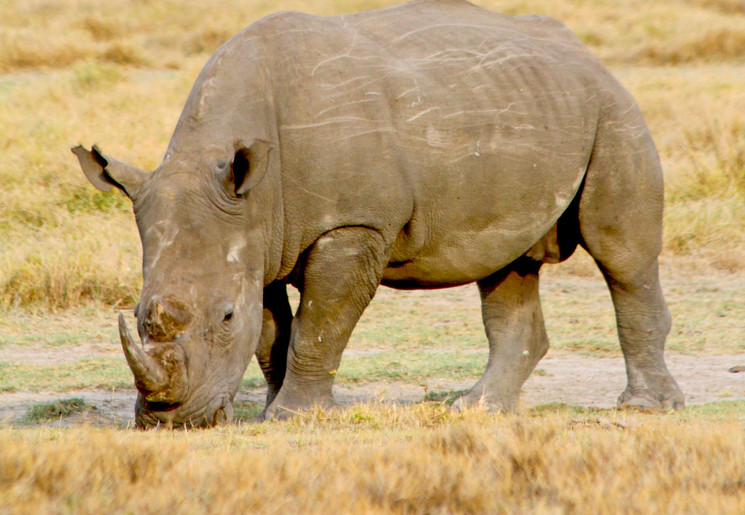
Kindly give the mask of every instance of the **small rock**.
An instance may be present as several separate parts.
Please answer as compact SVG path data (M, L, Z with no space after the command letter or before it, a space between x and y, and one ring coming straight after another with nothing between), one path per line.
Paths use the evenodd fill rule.
M745 365L740 365L738 366L734 366L729 369L729 372L734 373L745 372Z

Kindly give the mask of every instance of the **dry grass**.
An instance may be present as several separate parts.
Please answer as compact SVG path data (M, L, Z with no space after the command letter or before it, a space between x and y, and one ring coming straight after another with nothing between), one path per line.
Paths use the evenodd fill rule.
M332 413L316 412L290 422L234 426L211 431L144 433L91 428L73 429L0 430L0 502L8 513L98 513L102 512L187 513L275 513L300 511L307 513L732 513L745 511L745 435L741 421L688 420L667 416L653 416L630 412L545 409L523 417L491 415L477 409L460 415L449 415L440 404L405 407L370 405Z
M0 123L0 182L4 191L0 200L0 305L62 309L91 302L131 306L139 291L139 242L127 202L115 193L106 196L92 189L83 178L68 147L98 142L106 152L146 169L158 164L195 76L209 55L223 41L261 15L284 8L326 14L384 7L396 1L313 2L297 0L252 3L235 0L220 3L180 0L157 2L114 0L104 7L90 2L34 0L0 3ZM736 0L598 2L531 0L485 0L476 3L511 14L542 13L561 18L612 68L640 101L660 150L667 176L666 252L681 256L694 257L724 270L741 271L745 265L745 66L742 52L745 14Z
M268 512L489 513L745 512L745 418L741 407L712 416L690 407L683 414L658 416L612 411L537 410L520 417L492 415L476 410L460 415L447 414L443 405L426 404L405 408L372 404L332 413L316 412L286 423L239 425L204 432L157 433L85 428L0 429L0 511L11 513L175 512L180 513ZM285 8L327 15L393 5L397 0L286 0L270 1L130 0L30 0L0 3L0 313L0 344L76 347L84 340L115 345L115 326L99 336L100 324L52 328L47 311L96 304L91 320L102 313L100 305L131 305L140 287L140 246L128 203L119 196L99 194L84 181L69 147L96 142L108 153L147 169L158 165L189 89L204 62L219 44L260 16ZM512 14L543 13L564 20L617 74L642 105L665 164L668 204L665 221L665 257L741 273L745 268L745 6L741 0L597 0L476 0L480 5ZM733 289L715 289L698 275L688 288L681 279L670 287L685 290L672 296L676 323L670 348L695 352L726 348L720 340L737 341L736 315L743 306ZM132 383L119 355L116 367L104 359L26 369L4 363L6 378L28 386L74 383L78 386ZM415 342L421 347L457 341L482 346L481 328L471 339L457 313L448 313L443 326L421 328L399 340L386 313L401 313L381 299L371 312L386 315L357 334L361 347L387 342L393 351ZM614 342L610 307L590 329ZM31 330L34 320L12 317L34 311L44 313L45 326ZM582 260L566 267L578 277L594 275ZM587 306L568 303L556 309L579 312ZM567 287L556 274L554 289ZM721 317L735 320L722 330ZM369 377L370 364L359 373Z
M179 68L185 56L211 52L220 44L255 19L278 10L297 10L326 15L385 7L399 3L395 0L369 0L312 2L305 0L281 0L277 2L263 2L175 0L159 2L112 0L103 8L92 2L30 0L26 2L9 2L2 6L4 19L11 20L0 39L0 73L39 68L63 68L75 63L92 60L117 64ZM711 62L726 59L742 59L742 46L745 41L745 8L740 0L700 0L689 2L671 0L614 2L610 0L591 2L576 0L558 3L545 0L482 0L475 3L491 9L512 14L543 13L563 20L603 57L611 62L669 64L699 61Z
M646 116L662 157L666 180L665 249L675 255L698 257L722 270L739 271L745 267L745 151L745 71L745 65L714 65L691 68L639 68L621 70L621 78L636 96Z

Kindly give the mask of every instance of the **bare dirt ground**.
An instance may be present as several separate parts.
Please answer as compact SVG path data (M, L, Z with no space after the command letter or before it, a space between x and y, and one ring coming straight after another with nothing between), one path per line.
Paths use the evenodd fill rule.
M522 403L525 408L554 403L604 408L613 407L626 382L623 358L591 358L560 352L553 356L551 352L539 364L539 373L531 376L523 387ZM745 364L745 354L720 356L695 356L672 354L667 356L668 366L684 392L687 404L698 404L717 401L745 399L745 373L735 373L728 371L732 367ZM31 405L65 398L78 397L97 408L85 417L72 417L58 423L65 425L87 422L104 425L127 425L133 422L133 409L136 393L132 391L83 390L56 394L21 392L0 394L0 421L6 423L20 421ZM412 384L397 382L378 382L334 387L336 399L343 405L370 402L398 402L405 404L421 401L427 392L459 390L468 388L473 384L472 380L455 381L432 379L423 384ZM266 389L256 388L240 392L236 400L263 403Z

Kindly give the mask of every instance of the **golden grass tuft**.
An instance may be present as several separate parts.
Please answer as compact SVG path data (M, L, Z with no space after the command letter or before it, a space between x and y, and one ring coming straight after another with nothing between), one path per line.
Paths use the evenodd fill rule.
M630 62L651 63L661 65L673 65L698 61L716 61L732 59L741 59L745 48L745 29L738 30L731 28L711 29L702 34L695 34L674 44L661 45L657 42L642 46L630 56Z
M693 196L705 196L712 191L745 194L745 125L739 111L745 107L745 101L718 110L710 108L706 110L709 116L696 121L683 129L684 139L692 166L691 179L696 182L687 185L686 191Z
M694 0L694 3L707 8L714 9L727 14L745 14L745 1L741 0Z
M306 513L495 513L740 512L745 509L745 435L739 422L680 421L670 417L611 411L579 414L558 410L524 417L492 415L479 410L451 416L440 405L422 405L406 408L365 404L339 413L316 412L290 422L234 426L211 431L146 433L87 428L76 429L0 430L0 502L12 513L60 510L87 513L106 511L138 512L217 513L237 512L274 513L300 510Z

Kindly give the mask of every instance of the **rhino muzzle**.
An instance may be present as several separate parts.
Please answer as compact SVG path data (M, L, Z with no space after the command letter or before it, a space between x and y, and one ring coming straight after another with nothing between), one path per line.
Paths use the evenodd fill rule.
M135 342L128 328L124 315L120 313L119 318L119 332L123 350L129 366L134 376L136 387L146 401L155 403L176 404L184 402L188 391L188 380L185 354L181 346L172 342L159 343L153 349L146 351Z
M198 407L191 407L184 405L173 405L154 402L147 402L140 393L135 406L135 421L138 428L145 429L153 429L162 428L173 429L206 428L229 424L233 419L233 410L232 399L227 395L219 395Z

